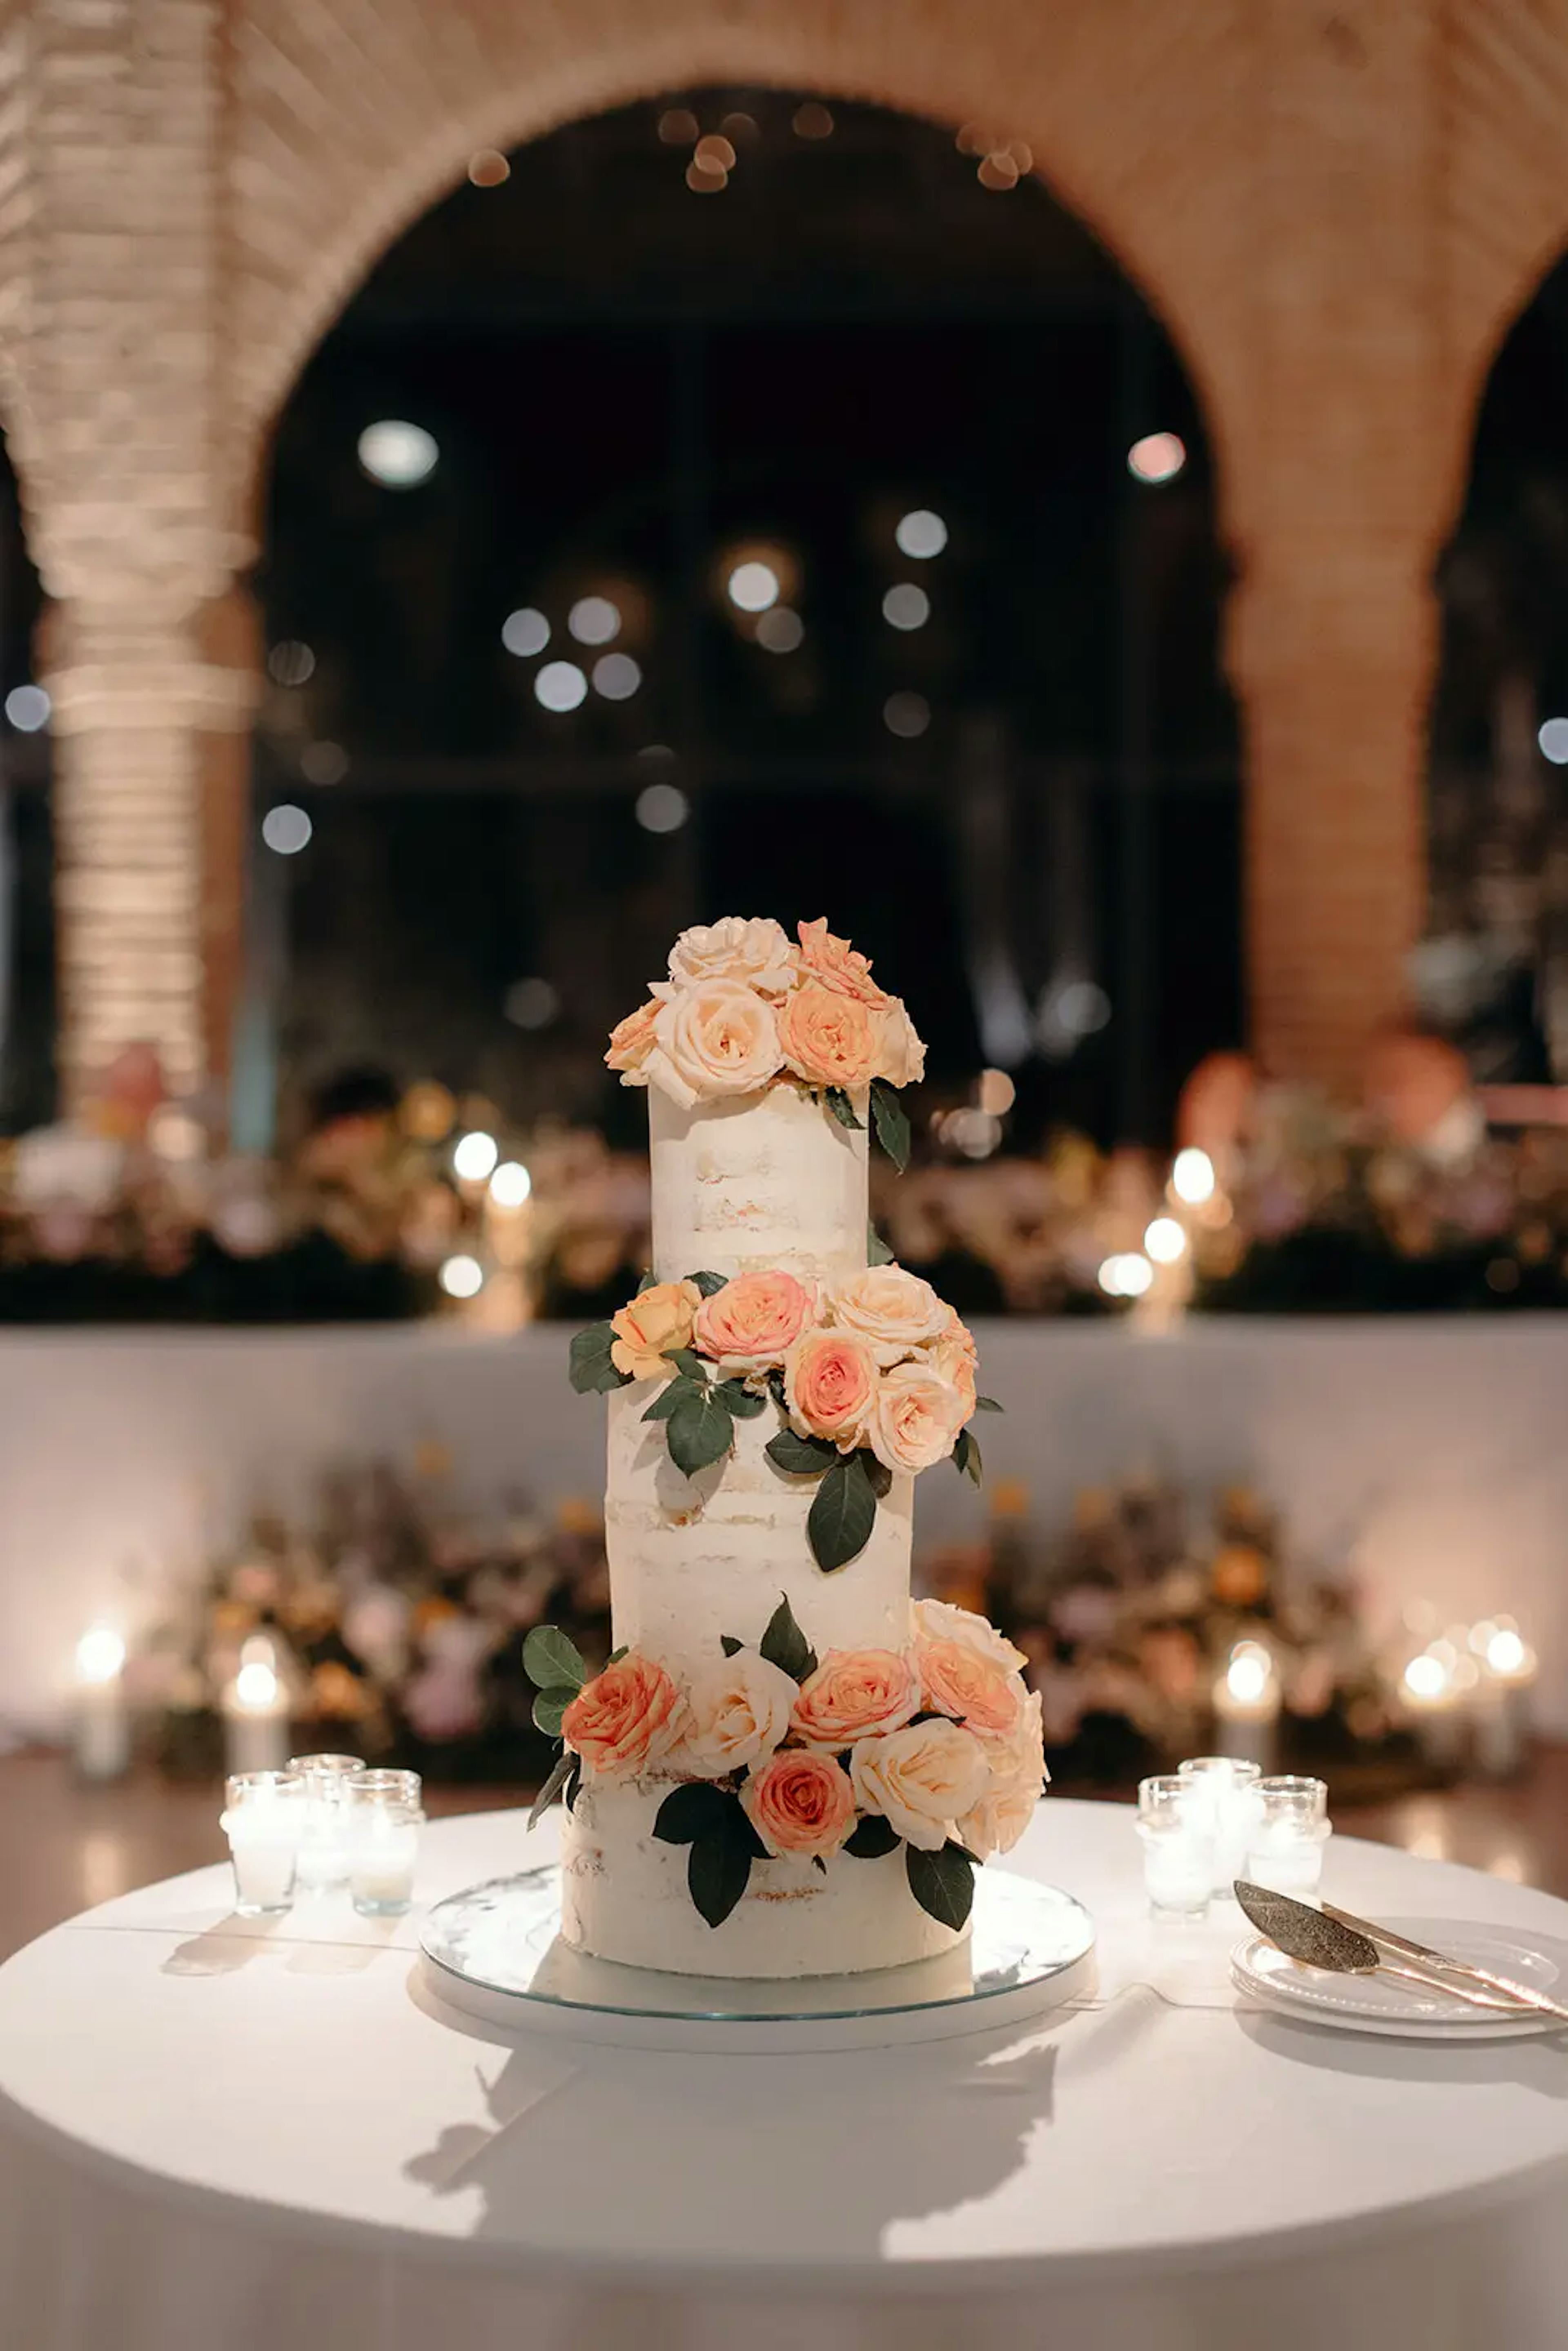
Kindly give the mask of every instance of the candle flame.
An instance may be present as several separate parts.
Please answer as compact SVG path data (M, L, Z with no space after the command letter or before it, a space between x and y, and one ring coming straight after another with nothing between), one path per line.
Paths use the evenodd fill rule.
M1263 1697L1272 1677L1272 1664L1268 1653L1257 1644L1245 1643L1238 1646L1231 1655L1226 1675L1227 1685L1230 1697L1240 1704L1254 1704Z
M127 1655L126 1643L120 1633L109 1625L99 1625L91 1627L83 1635L77 1646L76 1660L78 1679L86 1684L103 1685L114 1680L123 1669Z
M234 1692L236 1706L249 1711L266 1711L276 1704L278 1694L278 1677L273 1666L260 1659L254 1659L241 1666L235 1678Z

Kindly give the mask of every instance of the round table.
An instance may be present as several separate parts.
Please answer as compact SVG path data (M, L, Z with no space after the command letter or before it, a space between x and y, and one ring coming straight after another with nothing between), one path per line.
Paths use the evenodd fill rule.
M497 2032L441 2011L417 1962L417 1919L364 1922L329 1897L272 1925L231 1917L226 1870L201 1871L111 1903L47 1934L0 1969L0 2312L22 2351L1001 2351L1050 2341L1080 2351L1372 2351L1418 2341L1426 2351L1557 2351L1568 2294L1568 2044L1548 2037L1466 2048L1331 2033L1246 2007L1230 1989L1226 1958L1241 1928L1234 1909L1195 1927L1151 1921L1128 1812L1051 1799L1010 1862L1083 1898L1101 1928L1097 1997L1000 2034L831 2055L685 2055ZM1346 1839L1333 1842L1325 1885L1353 1909L1517 1927L1568 1964L1568 1907L1509 1884ZM420 1888L428 1899L551 1856L555 1830L505 1813L450 1821L428 1831Z

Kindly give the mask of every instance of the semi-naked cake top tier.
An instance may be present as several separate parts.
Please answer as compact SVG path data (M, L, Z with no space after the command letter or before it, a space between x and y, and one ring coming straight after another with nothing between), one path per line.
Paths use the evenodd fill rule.
M680 1105L655 1086L649 1094L653 1272L659 1280L676 1280L703 1270L731 1277L755 1270L777 1269L837 1284L867 1266L868 1116L866 1093L850 1097L860 1126L848 1128L802 1090L782 1083L757 1095Z

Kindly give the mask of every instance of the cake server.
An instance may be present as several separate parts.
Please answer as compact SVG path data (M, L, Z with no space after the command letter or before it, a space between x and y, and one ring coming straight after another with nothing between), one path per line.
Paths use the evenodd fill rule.
M1325 1901L1322 1906L1323 1915L1346 1928L1368 1937L1375 1944L1444 1972L1460 1977L1568 2023L1568 2008L1532 1988L1469 1963L1452 1959L1417 1941L1350 1914Z
M1540 2004L1539 1996L1479 1991L1425 1969L1405 1965L1385 1957L1371 1937L1312 1907L1243 1880L1234 1881L1235 1896L1247 1917L1275 1947L1300 1963L1330 1972L1365 1975L1384 1973L1416 1984L1425 1991L1438 1991L1469 2005L1496 2013ZM1552 2014L1566 2014L1546 2001Z

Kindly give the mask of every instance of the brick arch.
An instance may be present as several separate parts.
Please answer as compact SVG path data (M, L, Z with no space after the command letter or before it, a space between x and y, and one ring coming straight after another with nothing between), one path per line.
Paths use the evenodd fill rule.
M1213 28L1197 36L1159 0L1067 0L1047 17L1031 0L998 0L983 14L973 0L860 0L849 10L825 0L759 0L742 16L726 0L675 0L653 26L639 0L589 0L550 15L503 0L404 0L370 13L349 0L259 0L236 33L230 196L235 492L249 504L272 423L311 350L374 261L413 220L456 184L476 148L511 146L573 120L664 90L706 84L789 88L880 104L948 125L975 117L1029 140L1055 193L1080 215L1165 319L1205 405L1222 482L1228 423L1244 393L1246 308L1237 267L1237 187L1247 172L1250 131L1236 94L1250 53L1245 0L1212 10Z

